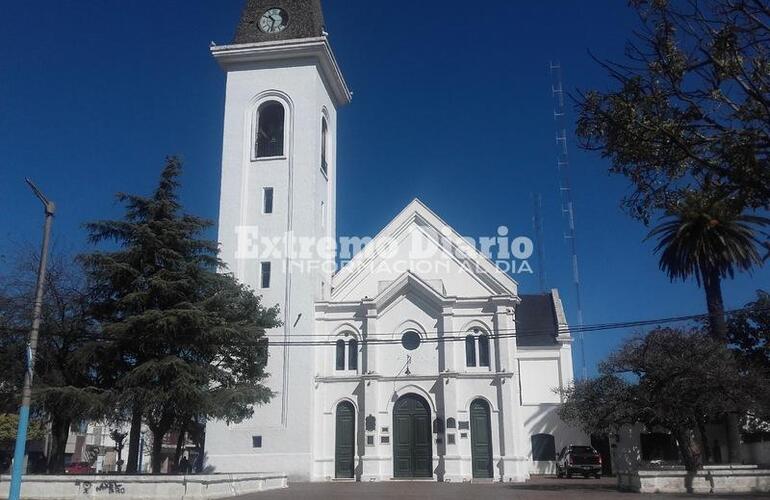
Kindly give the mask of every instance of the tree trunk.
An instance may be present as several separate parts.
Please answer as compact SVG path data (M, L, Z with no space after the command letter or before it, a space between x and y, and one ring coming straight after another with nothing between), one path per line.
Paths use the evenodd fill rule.
M739 415L733 412L726 415L728 455L728 463L734 464L738 464L742 463L742 457L740 427L740 420Z
M150 429L152 433L151 467L152 473L156 474L161 473L163 440L169 428L168 426L151 426Z
M728 337L727 326L725 318L723 298L721 287L721 277L717 271L702 272L704 279L704 288L706 293L706 297L709 319L709 325L711 336L715 339L723 343L728 343ZM740 420L736 414L728 414L725 419L725 423L727 431L728 463L742 463L739 421Z
M196 445L197 451L197 455L195 464L193 469L195 473L202 473L205 463L205 423L196 433L196 437L194 440Z
M698 430L701 437L702 451L702 459L703 463L710 463L712 455L710 448L705 423L700 418L698 421Z
M706 294L706 299L709 318L709 328L712 337L721 342L727 342L727 327L724 312L724 306L721 287L721 278L718 272L715 271L703 272L704 289Z
M138 462L140 450L139 451L140 444L142 420L142 409L139 404L135 404L133 408L129 438L129 444L128 455L125 469L126 473L135 474L138 472Z
M183 424L180 425L179 432L176 445L174 457L174 465L178 468L180 462L182 451L185 441L186 433L189 420L185 420ZM186 474L188 471L177 471Z
M58 418L54 416L51 423L51 450L48 458L47 469L47 473L58 474L63 474L65 467L65 450L71 423L69 419L62 418Z
M685 480L685 486L688 493L693 493L693 480L697 472L702 466L702 455L699 436L696 432L690 429L676 429L675 434L679 450L687 472Z

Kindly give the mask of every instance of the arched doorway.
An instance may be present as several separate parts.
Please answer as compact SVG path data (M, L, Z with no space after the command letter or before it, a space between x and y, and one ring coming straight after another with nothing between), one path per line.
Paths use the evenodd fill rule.
M490 409L488 403L482 399L476 399L471 403L470 412L470 416L472 459L472 473L474 478L489 478L493 477L492 463L492 448L490 416Z
M336 414L335 447L335 477L340 478L352 478L354 471L355 437L355 407L348 401L342 401L337 405Z
M425 399L415 394L405 394L395 404L393 412L394 447L394 477L432 477L432 449L431 416L430 407Z

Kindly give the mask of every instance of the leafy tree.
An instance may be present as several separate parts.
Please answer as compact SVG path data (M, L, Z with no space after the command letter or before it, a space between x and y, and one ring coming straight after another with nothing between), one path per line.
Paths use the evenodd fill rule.
M18 414L0 413L0 442L4 445L13 444L16 440L18 425ZM42 422L38 420L31 420L28 429L28 440L31 441L44 439L46 435L46 429Z
M593 90L582 94L578 102L577 132L585 148L598 151L612 162L611 172L624 175L632 182L633 190L622 202L631 215L648 224L655 212L675 210L679 200L693 192L710 192L713 198L734 200L739 210L770 207L770 43L770 6L765 0L631 0L643 23L634 40L628 42L623 62L600 62L616 85L608 91Z
M742 309L730 315L728 322L728 340L745 358L749 362L770 371L770 293L758 289L756 300L748 304Z
M699 196L688 195L675 207L669 210L669 217L651 231L649 237L659 238L655 251L660 254L659 267L667 273L671 280L695 278L697 283L705 289L710 329L715 339L727 341L727 331L721 285L722 279L734 277L735 269L746 271L763 263L759 248L758 227L770 225L770 219L758 216L742 214L725 201L708 201Z
M663 252L660 265L673 279L694 276L705 288L712 332L719 338L726 338L720 282L736 268L743 270L761 262L756 246L760 244L756 226L767 224L747 214L754 210L770 208L770 43L770 6L763 0L630 0L640 15L642 27L626 48L624 62L600 62L615 83L613 90L584 92L578 100L577 132L583 146L611 160L611 172L625 175L632 183L632 191L621 204L630 215L648 225L654 216L662 213L672 218L652 232L662 237L658 249ZM733 414L729 424L730 461L738 461L740 450L737 420ZM724 235L730 238L726 243L717 240ZM762 244L770 250L770 240Z
M748 304L742 309L730 315L728 319L728 341L731 347L736 350L747 369L758 371L770 379L770 294L765 291L759 290L755 301ZM770 387L764 387L760 393L762 405L757 410L754 418L749 420L758 424L751 426L767 431L770 420Z
M148 197L120 193L117 197L126 207L124 219L93 222L87 225L92 242L111 241L118 244L118 250L95 252L82 257L99 292L99 300L94 310L102 325L108 350L117 374L113 404L125 414L132 416L127 471L136 471L141 421L145 420L153 435L152 470L159 472L163 438L178 421L193 417L239 421L253 414L253 405L268 401L273 393L260 383L265 376L267 348L264 330L278 325L277 308L265 309L251 290L237 282L231 274L220 273L225 268L218 257L218 243L200 237L211 222L183 213L177 197L181 164L177 158L169 157L164 166L157 189Z
M649 426L660 426L670 431L675 436L686 469L692 473L702 466L704 443L700 430L704 424L730 412L744 412L756 406L756 394L768 380L742 368L733 353L722 343L699 331L685 331L668 328L657 328L645 336L638 336L628 340L601 365L599 378L577 382L565 391L565 401L559 411L561 418L580 425L587 433L613 431L624 425L639 422Z
M47 271L36 358L33 391L33 410L37 418L47 420L50 425L51 449L48 456L47 471L53 473L64 473L65 449L71 424L81 419L100 418L104 413L104 389L92 359L84 349L97 340L99 333L88 313L90 305L89 292L77 265L63 256L57 254L50 261ZM17 404L23 373L28 329L37 271L36 256L22 255L17 259L21 264L17 273L5 278L8 285L3 316L13 319L10 335L2 343L0 358L8 359L9 373L0 376L14 378L5 384L13 389L6 396Z

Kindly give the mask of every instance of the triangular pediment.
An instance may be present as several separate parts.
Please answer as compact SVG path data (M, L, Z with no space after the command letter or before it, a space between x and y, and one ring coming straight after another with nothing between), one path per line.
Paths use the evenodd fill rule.
M433 286L408 270L387 286L371 301L377 311L382 311L397 299L405 296L428 305L431 308L440 311L444 305L450 305L455 301L451 298L448 298Z
M506 295L517 296L517 283L508 275L499 269L421 202L415 199L408 205L371 241L334 275L332 282L332 301L354 301L378 296L383 289L406 273L418 278L430 288L445 296L466 297L478 297Z

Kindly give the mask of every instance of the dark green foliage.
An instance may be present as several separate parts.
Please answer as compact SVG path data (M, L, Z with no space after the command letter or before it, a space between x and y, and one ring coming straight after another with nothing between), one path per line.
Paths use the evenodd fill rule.
M770 294L759 289L756 300L746 305L746 307L728 317L728 341L731 346L738 354L741 361L747 369L762 374L766 379L770 379ZM754 413L754 420L759 419L759 427L763 430L767 430L770 419L770 385L757 393L762 404Z
M656 211L672 210L687 193L709 191L714 198L735 200L740 210L770 207L770 43L770 6L763 0L706 0L697 2L684 0L635 0L630 3L638 10L643 26L636 33L636 39L627 43L625 60L618 63L601 63L615 84L612 90L594 90L584 93L578 101L579 113L577 130L584 147L598 151L612 162L611 172L625 175L632 183L633 190L622 203L632 216L648 223Z
M99 333L88 312L90 301L89 290L77 265L64 257L55 255L50 259L46 278L33 385L33 411L36 418L47 420L50 424L52 441L47 466L48 473L64 472L64 452L70 427L73 423L82 419L100 418L105 412L105 387L93 359L88 353L88 347L98 340ZM10 389L4 395L7 410L17 412L30 320L38 260L31 255L20 255L17 259L20 267L16 273L5 278L6 286L4 300L0 308L0 315L6 320L0 355L7 369L0 373L1 385Z
M218 272L223 269L216 242L204 239L199 235L211 225L208 221L183 213L177 197L181 164L177 158L168 158L157 189L150 197L120 194L117 199L126 205L125 219L93 222L87 225L93 242L111 241L120 245L116 251L90 253L82 258L98 293L93 309L102 326L105 341L101 357L114 367L114 404L122 417L141 414L153 433L153 470L158 471L162 438L176 424L196 416L238 421L252 415L253 405L267 402L273 394L260 383L266 374L267 348L264 330L278 325L277 308L265 309L252 291L237 282L232 275ZM128 472L135 466L136 441L129 442Z
M734 205L723 200L710 200L701 195L687 194L676 207L669 210L669 216L649 233L648 238L657 238L658 242L655 251L660 254L659 267L667 273L671 280L695 278L699 286L703 285L706 295L710 327L713 337L724 341L727 337L721 283L724 278L732 278L736 270L749 271L754 266L762 265L759 234L760 228L770 225L770 220L761 216L742 214Z
M732 314L728 321L729 342L740 352L747 362L764 368L770 371L770 293L758 289L756 300L748 304L742 309Z
M660 426L670 431L677 437L683 459L689 471L701 466L703 445L700 430L704 424L730 413L743 413L757 407L759 395L769 380L761 374L748 370L741 366L733 352L722 343L699 331L685 331L667 328L658 328L645 335L627 341L600 366L600 377L578 382L564 392L566 399L559 411L561 418L581 425L586 432L612 432L624 425L639 422L649 426Z
M718 201L710 202L694 197L689 197L670 212L670 216L650 232L649 237L659 238L655 251L660 254L660 267L673 280L678 279L685 280L694 276L699 285L714 275L721 279L734 277L735 270L746 271L762 263L760 234L759 229L770 224L770 220L764 217L743 214L729 207L727 203Z

